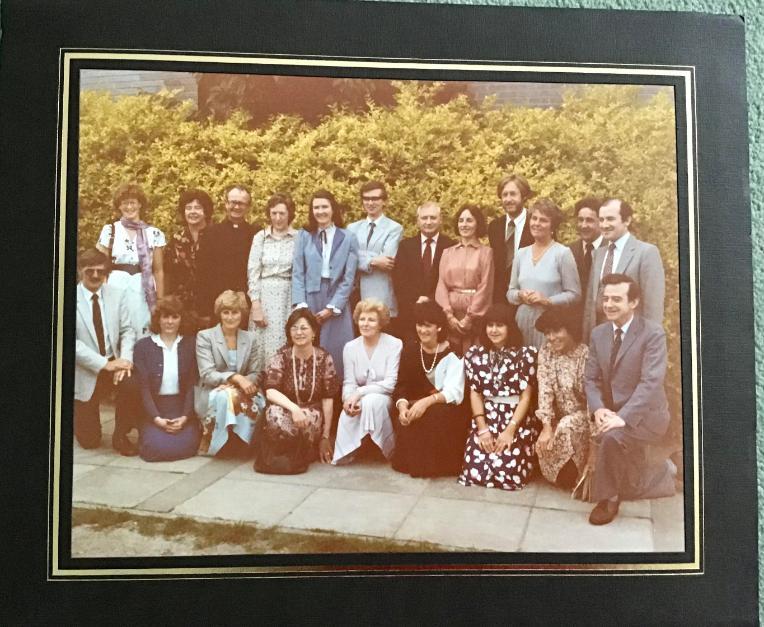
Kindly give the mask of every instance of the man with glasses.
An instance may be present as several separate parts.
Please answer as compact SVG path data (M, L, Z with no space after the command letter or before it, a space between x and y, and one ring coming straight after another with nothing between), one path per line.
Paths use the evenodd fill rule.
M395 320L398 314L396 299L393 287L392 274L399 243L403 233L402 225L384 215L386 205L387 195L384 183L377 181L370 181L361 186L360 194L366 218L353 223L346 228L357 237L359 245L359 259L356 279L359 289L355 301L373 297L384 303L390 309L391 323L390 328L395 332Z
M138 452L127 436L135 417L125 410L121 392L132 373L132 360L135 332L132 325L126 296L123 290L105 284L111 265L109 257L95 249L88 249L79 256L77 266L80 279L77 289L74 407L74 431L77 441L83 448L90 449L98 447L101 441L100 401L108 396L117 385L117 406L115 412L115 424L112 442L113 447L123 455L133 456Z
M248 189L239 183L228 187L224 193L226 216L224 220L205 229L200 236L197 258L197 301L196 308L200 318L200 326L207 327L212 323L215 299L226 289L247 293L247 263L253 237L260 229L260 225L247 223L246 218L251 206L251 195Z

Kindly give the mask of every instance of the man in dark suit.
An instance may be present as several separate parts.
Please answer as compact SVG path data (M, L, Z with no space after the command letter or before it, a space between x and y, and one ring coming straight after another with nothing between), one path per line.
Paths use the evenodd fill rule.
M228 186L224 196L225 200L226 216L224 220L207 228L200 239L196 260L197 266L197 301L196 306L201 325L205 327L212 325L215 299L227 289L247 294L247 263L253 237L260 229L260 225L247 223L246 218L251 206L251 196L247 188L239 184Z
M533 244L534 240L530 232L530 222L525 204L534 195L527 180L520 174L510 174L503 177L497 185L497 194L500 199L505 215L494 219L488 227L489 244L493 250L494 269L494 285L493 298L494 302L508 304L506 299L514 256L519 248Z
M416 236L403 239L399 245L392 274L393 284L399 310L397 331L404 341L416 339L413 319L414 304L421 302L434 301L434 294L439 276L439 264L443 250L455 244L453 240L440 232L442 222L441 209L435 202L427 201L418 208L416 213L419 232Z
M669 414L663 382L668 362L665 333L661 325L635 314L641 297L640 286L630 277L623 274L610 274L603 279L603 308L607 321L592 330L585 372L585 390L589 411L594 414L593 434L597 447L590 497L598 503L590 514L589 523L596 525L608 524L617 516L620 501L669 496L675 493L676 465L669 459L651 460L649 445L660 440L668 428Z
M598 210L602 203L599 198L588 196L578 201L574 206L574 210L579 238L569 245L577 265L582 290L586 290L592 264L593 252L599 248L603 240L599 226Z
M604 321L605 317L602 309L602 279L611 272L630 276L639 286L642 296L636 313L659 324L663 323L665 286L665 275L659 251L655 245L639 240L630 233L629 228L632 220L633 210L628 203L619 199L609 199L600 206L598 213L600 228L603 238L603 245L593 253L592 268L583 305L583 324L582 333L583 341L588 341L593 327Z

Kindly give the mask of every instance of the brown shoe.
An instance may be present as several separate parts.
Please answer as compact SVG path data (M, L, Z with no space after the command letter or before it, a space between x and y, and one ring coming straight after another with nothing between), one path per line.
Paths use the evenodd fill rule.
M589 522L594 525L602 525L610 523L616 516L619 510L619 501L601 500L592 511L589 517Z
M112 447L123 456L136 456L138 453L137 447L132 443L126 435L112 437Z

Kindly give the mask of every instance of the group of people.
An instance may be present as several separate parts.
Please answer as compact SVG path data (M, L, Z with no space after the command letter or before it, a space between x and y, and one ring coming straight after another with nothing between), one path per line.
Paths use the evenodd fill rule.
M295 204L287 194L274 194L265 205L266 228L247 222L252 200L246 186L234 185L225 190L225 220L212 224L213 201L203 190L182 191L178 204L179 230L169 238L141 218L149 207L145 193L135 184L120 185L113 197L115 221L104 226L96 246L78 255L74 435L82 447L101 445L100 400L116 394L113 447L124 455L140 454L147 461L180 459L200 453L224 456L253 455L256 472L303 473L314 460L341 465L352 461L369 441L400 471L416 477L455 476L461 484L519 490L532 478L536 465L547 480L597 504L589 517L593 524L607 524L617 515L620 500L673 495L679 474L673 459L656 459L649 448L667 431L669 415L663 384L667 358L662 322L665 285L661 259L656 246L638 240L629 232L633 211L623 199L582 198L574 208L579 239L567 246L556 241L563 213L550 198L535 198L527 179L515 173L499 180L497 192L504 214L488 224L481 207L467 203L453 215L456 242L442 232L442 210L431 200L416 208L418 234L403 239L403 227L385 214L387 195L384 183L372 180L359 188L365 218L344 226L344 208L330 191L318 190L309 200L306 226L294 229ZM140 431L137 448L127 435L134 426Z

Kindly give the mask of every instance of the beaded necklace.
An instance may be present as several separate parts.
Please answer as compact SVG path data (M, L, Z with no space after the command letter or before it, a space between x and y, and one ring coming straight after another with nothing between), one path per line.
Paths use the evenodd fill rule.
M292 346L292 365L293 379L297 404L301 405L298 380L297 379L295 350ZM309 404L312 400L315 392L316 376L316 363L315 346L312 350L312 379L311 392L306 404Z

